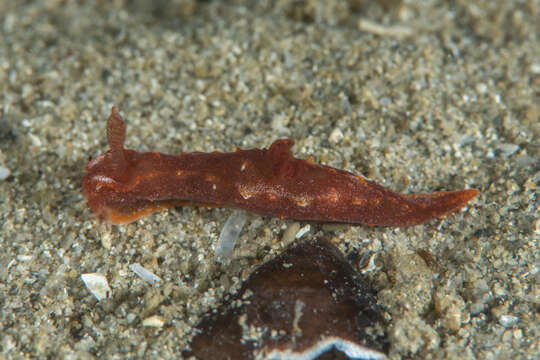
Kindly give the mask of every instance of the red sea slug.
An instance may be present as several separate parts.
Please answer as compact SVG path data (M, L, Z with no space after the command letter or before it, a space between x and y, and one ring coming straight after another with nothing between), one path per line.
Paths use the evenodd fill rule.
M302 220L388 226L405 226L416 225L443 216L460 208L476 196L477 191L473 189L425 194L398 194L374 182L349 172L294 157L290 149L294 143L292 139L275 140L268 149L237 150L230 153L213 152L209 153L196 152L171 155L155 152L142 153L124 148L126 125L114 106L107 123L107 136L110 149L89 162L86 167L87 172L82 181L90 206L94 212L108 222L115 224L127 223L149 213L168 207L186 204L195 204L223 207L236 207L260 214Z

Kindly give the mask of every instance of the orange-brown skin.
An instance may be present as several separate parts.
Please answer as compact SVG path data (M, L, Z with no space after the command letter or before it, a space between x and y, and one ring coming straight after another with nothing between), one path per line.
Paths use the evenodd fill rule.
M374 182L346 171L294 158L290 150L294 140L277 140L267 149L236 150L232 153L205 153L199 152L170 155L154 152L141 153L123 148L125 137L125 122L113 106L107 125L107 133L110 150L89 162L86 167L87 172L82 181L90 206L95 213L110 223L119 224L130 222L146 214L168 207L186 204L195 204L225 207L235 207L261 214L301 220L353 223L386 226L407 226L420 224L459 209L478 193L474 189L426 194L401 195L385 188Z

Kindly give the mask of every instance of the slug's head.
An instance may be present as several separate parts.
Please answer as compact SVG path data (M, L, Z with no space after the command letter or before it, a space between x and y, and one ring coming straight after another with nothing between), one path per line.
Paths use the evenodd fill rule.
M105 153L93 159L85 166L88 173L85 178L90 176L99 182L101 177L101 181L108 183L121 181L125 176L127 172L130 158L128 160L131 151L124 149L124 143L126 135L126 126L125 122L118 112L115 106L113 106L107 122L107 137L109 145L109 150Z
M94 212L109 222L116 223L122 223L130 221L125 215L121 215L122 212L128 213L134 210L129 208L129 195L126 190L126 185L130 175L130 170L138 160L139 155L136 151L130 150L126 150L123 146L126 134L126 126L124 121L114 106L107 122L107 136L110 149L105 153L91 160L86 166L86 174L81 181L90 206Z

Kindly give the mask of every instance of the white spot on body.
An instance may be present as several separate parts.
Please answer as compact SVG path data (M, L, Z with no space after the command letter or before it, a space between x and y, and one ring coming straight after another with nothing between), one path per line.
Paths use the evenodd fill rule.
M320 197L321 199L332 202L338 202L339 200L339 194L335 188L331 188L328 193L327 195L324 195Z
M119 184L117 181L107 176L103 175L96 175L91 178L101 183L112 184Z
M239 186L238 189L239 194L241 195L244 200L246 200L254 196L255 194L256 193L247 188L243 186Z
M237 185L237 190L244 200L248 199L255 196L264 197L271 201L274 201L283 197L284 190L282 186L279 185L265 186L261 184L252 184L254 185L246 184ZM293 199L294 202L298 199Z
M352 204L355 205L360 206L364 206L368 205L370 206L374 206L378 205L381 201L381 199L380 198L368 199L357 198L352 200Z
M366 183L366 179L363 177L358 175L357 177L356 175L356 178L359 182L363 184Z
M309 205L311 201L308 199L304 197L298 197L294 199L294 200L297 205L301 207L305 207Z

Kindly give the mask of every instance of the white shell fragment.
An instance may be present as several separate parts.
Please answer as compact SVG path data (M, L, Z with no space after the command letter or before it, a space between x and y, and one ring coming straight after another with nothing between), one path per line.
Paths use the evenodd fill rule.
M300 239L302 237L307 233L310 231L311 227L309 224L307 224L299 230L295 237L297 238L295 239Z
M154 327L159 328L163 326L164 325L164 321L161 317L157 315L153 315L143 320L142 325L146 327Z
M9 177L11 173L9 169L5 167L1 166L0 167L0 180L4 180L8 178Z
M111 296L111 290L107 280L105 276L99 273L89 273L85 274L81 274L81 278L87 288L94 297L99 301L100 301Z
M129 266L130 270L131 270L142 279L151 284L152 285L157 282L160 282L161 280L159 277L150 271L146 269L139 264L137 263L136 263Z
M220 234L214 256L215 260L225 264L229 263L232 256L233 249L241 231L248 217L247 213L243 211L235 211L227 220Z
M383 353L338 337L326 337L328 338L323 338L313 346L301 352L296 352L288 350L283 351L275 350L266 356L268 360L311 360L315 359L333 347L346 354L349 358L354 359L370 360L385 359L386 355Z
M515 153L520 149L519 145L510 143L501 143L496 146L496 149L500 152L502 156L507 157L511 156Z

